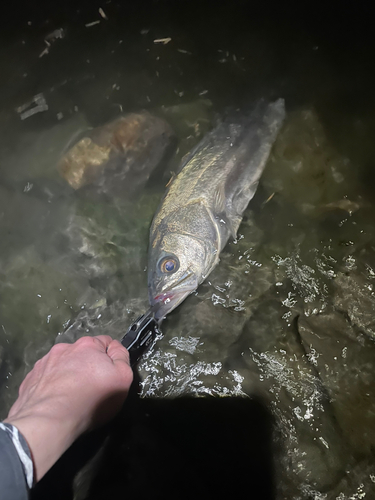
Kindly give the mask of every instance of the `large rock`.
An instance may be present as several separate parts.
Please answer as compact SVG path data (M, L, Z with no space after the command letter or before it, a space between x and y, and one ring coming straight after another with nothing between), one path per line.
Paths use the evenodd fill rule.
M95 184L101 192L121 193L123 196L132 194L145 184L152 172L164 157L171 142L173 134L169 125L162 119L143 111L122 116L110 123L87 132L61 159L58 166L60 172L73 189L79 189L87 185Z

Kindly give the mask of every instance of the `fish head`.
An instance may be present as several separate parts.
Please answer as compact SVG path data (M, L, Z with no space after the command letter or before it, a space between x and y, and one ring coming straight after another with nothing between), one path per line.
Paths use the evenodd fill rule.
M207 252L204 243L198 239L188 235L176 233L169 233L158 240L155 246L151 245L149 255L148 276L149 298L151 306L155 308L155 317L159 319L163 318L175 308L190 294L195 291L204 278L207 265Z

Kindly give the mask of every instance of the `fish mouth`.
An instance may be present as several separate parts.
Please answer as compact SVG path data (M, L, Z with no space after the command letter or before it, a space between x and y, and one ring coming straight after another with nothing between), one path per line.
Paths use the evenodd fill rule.
M173 310L182 302L184 301L187 296L191 294L195 290L189 289L188 290L175 292L168 292L162 293L158 295L152 299L152 305L155 309L155 317L158 321L163 318Z
M193 276L193 273L188 273L181 278L181 279L153 297L153 296L150 297L150 301L155 310L155 318L160 319L164 317L179 305L189 295L197 289L199 283L186 283L187 280Z

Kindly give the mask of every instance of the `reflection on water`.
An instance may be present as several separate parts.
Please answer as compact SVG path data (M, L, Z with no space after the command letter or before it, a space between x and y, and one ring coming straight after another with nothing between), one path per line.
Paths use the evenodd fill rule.
M332 44L324 22L320 35L312 25L302 31L295 14L288 20L259 11L257 19L244 17L243 4L228 7L232 16L220 6L194 11L196 4L179 12L163 4L150 4L145 13L110 2L103 6L107 20L92 7L74 11L74 16L51 16L48 24L40 10L10 36L7 53L2 49L1 105L0 260L0 398L3 417L16 396L19 383L36 360L79 315L83 326L79 334L106 332L120 339L129 323L147 307L146 272L148 228L166 184L182 156L193 147L228 106L242 106L258 96L286 98L288 117L275 145L257 193L243 220L237 239L228 244L217 267L202 286L163 323L163 336L140 364L142 398L174 398L178 396L237 396L260 399L275 417L274 446L278 499L349 499L372 498L375 480L373 449L375 445L374 342L375 258L373 190L374 124L373 76L368 68L374 47L352 44L344 37L341 47ZM145 109L168 121L178 138L177 154L157 172L134 199L71 189L57 171L59 159L73 139L123 113ZM153 42L166 36L172 40L165 44ZM48 36L62 27L64 36ZM77 487L77 499L86 495ZM211 23L204 22L209 12Z

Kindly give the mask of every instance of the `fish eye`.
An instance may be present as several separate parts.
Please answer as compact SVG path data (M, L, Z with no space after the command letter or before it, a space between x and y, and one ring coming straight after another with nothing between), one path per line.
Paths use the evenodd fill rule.
M160 260L159 265L160 271L165 274L171 274L177 271L179 264L177 257L173 256L166 256Z

